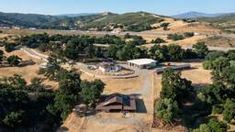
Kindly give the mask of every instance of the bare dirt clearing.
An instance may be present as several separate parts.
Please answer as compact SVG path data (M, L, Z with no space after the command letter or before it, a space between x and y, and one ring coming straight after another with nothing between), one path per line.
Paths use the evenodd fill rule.
M0 49L4 51L4 55L7 56L7 57L12 55L16 55L20 57L24 60L33 60L36 64L23 67L10 67L0 68L0 76L3 77L9 77L14 75L15 74L21 75L27 82L28 84L34 78L45 78L44 76L40 75L38 75L38 72L40 68L39 65L41 64L41 60L31 57L22 50L16 50L12 52L8 53L9 52L5 52L4 48L1 47ZM46 85L51 85L52 87L56 89L58 85L56 82L52 81L50 81L46 79L43 83Z
M211 76L212 78L211 73L212 72L208 70L204 70L202 66L202 63L198 62L193 62L195 63L191 63L191 66L195 69L182 71L182 77L187 78L185 79L191 80L194 85L196 84L196 85L200 84L198 85L203 84L210 84L212 83Z
M149 132L152 130L148 127L145 127L151 125L146 123L151 121L147 118L146 118L145 114L138 114L130 113L124 118L122 114L120 113L99 113L94 117L87 117L87 121L85 126L83 128L84 132L93 132L95 127L95 130L98 132L131 132L142 131Z
M91 81L95 79L101 79L105 84L105 89L104 89L106 93L119 92L131 90L139 88L142 84L143 77L139 77L126 79L115 79L109 78L111 79L105 78L98 78L90 76L84 73L80 75L82 80L86 80Z

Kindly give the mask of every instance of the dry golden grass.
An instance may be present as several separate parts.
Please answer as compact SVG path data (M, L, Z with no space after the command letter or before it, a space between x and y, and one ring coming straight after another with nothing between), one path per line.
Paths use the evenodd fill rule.
M191 45L195 44L200 40L206 38L206 36L204 35L199 35L197 36L192 37L177 41L170 41L168 40L169 43L167 44L173 44L171 43L176 44L177 44L183 47L193 46Z
M211 72L207 70L204 70L202 66L202 63L198 62L193 62L195 63L190 63L193 69L187 70L182 71L181 73L183 78L185 78L191 81L192 81L193 85L200 85L198 86L203 85L210 84L212 83L211 76L212 78L211 73ZM154 87L155 99L160 98L161 84L161 75L155 75L154 82Z
M221 47L235 47L235 38L228 37L218 36L212 36L214 37L205 38L199 41L202 41L206 43L206 44L210 46Z
M206 37L205 35L197 35L199 36L195 36L190 38L183 39L185 40L173 41L168 39L164 39L168 42L164 44L161 45L167 45L172 44L181 45L179 46L187 48L190 47L194 44L195 44L203 39L207 38ZM151 48L151 47L155 44L146 44L144 45L139 46L141 47Z
M160 93L162 88L161 83L161 75L154 74L156 75L154 75L153 86L154 84L153 90L154 96L154 100L160 98Z
M213 34L221 32L220 30L215 28L211 26L207 23L202 22L198 22L188 23L181 20L175 20L171 18L165 18L165 20L161 23L170 23L169 28L168 26L169 30L165 31L164 32L163 28L158 28L151 31L155 32L157 31L159 32L176 33L193 32L205 34ZM153 26L158 27L161 25L158 23L157 24L153 24Z
M87 75L84 73L82 74L81 75L81 79L84 80L93 81L95 79L100 79L105 83L105 87L104 91L108 93L117 92L121 92L129 90L134 90L140 88L143 82L142 79L143 81L142 77L131 78L127 79L119 79L99 78L95 78L91 76Z
M61 127L62 127L69 130L69 132L79 132L79 131L81 128L84 122L84 118L78 117L76 113L74 113L74 112L70 114L66 119Z
M1 39L5 38L9 36L8 34L0 34L0 39Z
M36 63L35 65L31 65L23 67L10 67L0 68L0 77L9 77L14 75L15 74L21 75L26 81L28 83L30 83L33 78L45 78L44 76L40 75L38 75L38 72L40 68L39 65L41 64L41 60L36 59L32 57L31 57L23 51L22 50L18 50L8 53L9 52L5 52L4 48L1 47L0 50L2 50L4 51L4 55L7 57L12 55L16 55L20 57L24 60L32 60ZM59 84L53 81L49 81L48 79L44 79L46 80L42 83L46 85L50 85L55 89L57 89L58 85Z
M212 83L211 76L212 78L211 74L211 71L207 70L204 70L202 66L202 63L191 63L191 66L194 68L196 68L191 70L182 71L182 77L187 78L185 79L191 80L193 84L210 84Z
M150 121L146 118L144 114L134 114L130 113L128 114L130 117L123 118L123 114L121 113L104 113L100 112L102 113L98 113L94 116L90 118L86 118L86 119L83 123L82 127L80 127L81 129L76 131L83 132L94 132L95 129L96 131L97 132L131 132L142 131L149 132L151 131L149 125L150 124L145 124ZM140 118L141 119L140 121L136 120L136 118ZM71 130L73 130L68 127L69 131ZM77 118L76 116L75 118Z
M194 32L202 34L214 34L222 32L220 30L215 28L211 26L207 23L201 23L197 22L195 23L188 23L184 25L180 25L179 23L179 26L172 27L171 31L174 32L184 33L185 32Z

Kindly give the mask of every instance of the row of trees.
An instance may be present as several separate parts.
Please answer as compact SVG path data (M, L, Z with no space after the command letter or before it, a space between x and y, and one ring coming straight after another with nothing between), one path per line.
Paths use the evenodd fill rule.
M159 60L160 61L179 61L183 59L187 59L202 58L208 53L208 47L203 43L198 43L194 45L192 51L191 49L183 50L180 46L172 44L168 46L162 45L164 46L156 45L149 49L139 47L135 46L145 43L145 39L144 41L142 37L126 34L123 39L130 39L129 44L128 44L119 37L107 35L103 37L98 38L89 36L69 36L55 35L49 36L46 34L38 34L40 35L27 36L22 38L21 41L22 45L25 45L32 48L38 47L40 50L52 52L67 59L70 59L80 61L84 59L91 58L95 58L106 57L115 59L120 60L126 60L147 57ZM108 47L99 47L92 45L95 43L113 43ZM155 40L154 39L154 43L159 43L166 42L159 38Z
M180 117L181 110L180 106L182 106L182 101L186 99L190 96L190 92L192 91L191 81L189 81L185 79L180 77L181 76L179 72L174 72L174 71L170 69L166 69L168 70L165 70L162 76L162 89L160 95L160 100L157 100L156 102L155 109L156 117L160 118L164 122L169 124L174 123L175 119L179 119Z
M149 49L136 47L135 45L111 45L108 49L104 56L119 60L125 60L141 58L147 57L160 61L180 61L184 59L193 59L198 58L202 59L206 56L209 51L205 43L204 43L201 42L194 45L193 44L193 49L182 49L181 46L172 44L167 46L165 45L161 46L159 45L155 45Z
M162 61L179 61L185 59L192 59L199 58L203 59L207 54L209 51L205 43L200 42L196 44L194 44L192 49L186 49L186 50L181 48L181 46L172 44L168 46L163 45L163 46L158 45L154 45L149 51L150 57L157 60Z
M119 45L128 43L124 40L132 38L133 39L132 44L138 45L145 44L146 42L143 38L139 36L126 34L123 38L113 35L106 35L99 37L82 35L82 36L77 35L69 36L57 35L53 35L49 36L49 35L45 33L43 34L35 34L27 36L22 37L20 40L19 44L25 45L31 48L36 48L40 46L42 44L47 44L51 42L55 42L59 43L66 44L72 39L79 39L81 43L95 44L112 44Z
M149 56L147 55L147 51L146 49L142 49L137 47L134 45L112 45L108 48L107 53L107 57L108 57L118 60L127 60L141 58Z
M186 38L189 38L194 36L194 32L186 32L182 34L175 34L177 33L173 34L168 34L167 38L175 41L182 40Z
M141 45L146 44L146 40L143 39L143 37L135 35L131 35L128 33L124 35L124 40L128 41L125 43L129 44L136 45Z

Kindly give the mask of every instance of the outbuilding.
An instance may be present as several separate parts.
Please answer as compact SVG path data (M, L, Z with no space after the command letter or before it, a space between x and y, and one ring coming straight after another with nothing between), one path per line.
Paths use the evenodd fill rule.
M128 60L127 62L129 66L137 67L138 68L143 69L147 69L151 68L156 67L157 63L157 61L152 59L148 59L146 58L144 59L140 59Z

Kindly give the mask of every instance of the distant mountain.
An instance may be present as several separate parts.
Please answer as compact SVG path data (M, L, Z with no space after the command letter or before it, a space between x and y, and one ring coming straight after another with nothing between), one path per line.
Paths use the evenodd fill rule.
M29 14L11 13L0 13L0 26L18 26L26 28L30 27L50 29L73 29L88 30L92 30L111 31L117 28L119 28L123 30L132 31L142 31L152 29L151 25L155 23L160 22L163 20L163 16L158 16L158 17L154 14L149 13L145 12L136 12L120 14L117 14L109 12L106 12L102 13L96 13L92 14L88 13L78 14L72 14L52 16L48 15Z
M6 13L0 12L0 26L14 26L31 27L42 27L46 26L51 23L55 22L61 19L64 19L64 17L59 18L59 17L47 15L31 14L12 13Z
M77 14L65 14L57 15L55 16L64 17L74 17L87 16L99 14L100 13L79 13Z
M223 15L225 15L225 13L211 14L204 13L198 12L188 12L184 13L172 16L172 17L180 19L192 19L206 17L217 17Z

